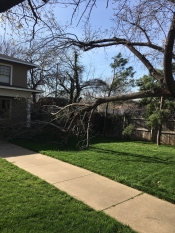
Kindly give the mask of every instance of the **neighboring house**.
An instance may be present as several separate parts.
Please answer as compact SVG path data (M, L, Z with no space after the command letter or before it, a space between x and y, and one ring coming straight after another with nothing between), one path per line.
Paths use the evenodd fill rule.
M14 118L15 113L24 118L27 123L27 126L30 126L31 113L32 93L42 93L42 91L36 90L34 90L27 88L27 71L33 68L37 67L37 66L31 63L18 59L8 56L0 54L0 122Z

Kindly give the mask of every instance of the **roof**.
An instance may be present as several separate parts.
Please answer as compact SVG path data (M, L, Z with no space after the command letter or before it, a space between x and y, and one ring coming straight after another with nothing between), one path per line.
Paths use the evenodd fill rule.
M4 89L13 90L22 91L34 93L42 93L45 92L41 90L37 90L26 88L18 87L6 86L0 85L0 89Z
M0 61L3 60L4 61L8 61L16 63L25 65L30 67L31 68L35 68L38 66L32 63L28 62L27 61L12 57L13 56L9 56L2 54L0 54Z

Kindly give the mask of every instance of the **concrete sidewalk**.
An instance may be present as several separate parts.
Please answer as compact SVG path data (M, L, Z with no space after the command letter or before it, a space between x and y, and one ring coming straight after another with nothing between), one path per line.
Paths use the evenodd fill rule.
M39 154L24 148L9 143L1 142L0 145L0 156L8 161L55 186L59 189L64 191L75 198L83 202L96 210L100 210L104 212L119 221L130 226L133 229L142 233L175 233L175 205L139 191L116 182L92 172L44 155Z

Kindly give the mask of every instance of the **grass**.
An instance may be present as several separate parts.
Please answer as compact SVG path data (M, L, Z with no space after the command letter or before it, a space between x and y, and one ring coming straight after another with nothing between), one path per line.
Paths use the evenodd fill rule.
M16 141L17 144L44 154L61 160L87 169L119 182L166 200L175 204L175 146L160 145L159 147L153 143L145 142L115 141L112 139L107 139L97 138L92 143L88 150L79 150L75 147L76 143L73 138L66 148L50 143L44 143L41 141Z
M78 233L82 232L89 233L97 233L101 232L108 233L135 233L128 227L123 225L101 212L94 211L92 209L49 184L34 176L22 170L2 159L0 159L0 182L1 186L0 191L0 233L46 233L52 233Z

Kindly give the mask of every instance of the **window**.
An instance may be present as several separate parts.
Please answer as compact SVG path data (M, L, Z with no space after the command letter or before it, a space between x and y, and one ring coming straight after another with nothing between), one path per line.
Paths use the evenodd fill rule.
M9 118L10 116L10 100L8 99L0 99L0 119L3 118Z
M4 65L0 64L0 83L10 84L11 72L11 66Z

